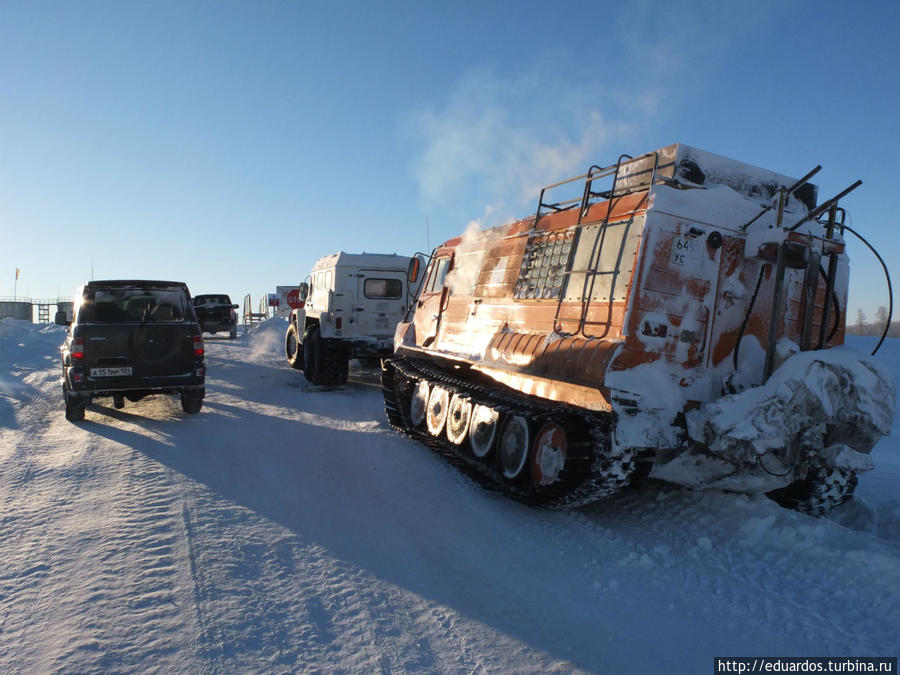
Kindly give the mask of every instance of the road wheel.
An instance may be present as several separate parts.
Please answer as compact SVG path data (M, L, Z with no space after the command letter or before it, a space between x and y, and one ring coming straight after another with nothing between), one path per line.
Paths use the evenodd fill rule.
M503 476L510 481L515 480L521 476L528 461L531 437L527 419L520 415L509 415L501 427L498 445L498 460Z
M237 330L236 325L234 325L230 328L229 333L230 340L231 339L235 339L237 336Z
M184 392L181 393L181 403L183 411L187 414L196 414L200 412L202 407L203 399L199 397L186 396Z
M423 424L430 394L430 388L428 382L424 379L418 381L413 388L410 400L410 405L409 416L412 427L419 427Z
M434 436L439 436L443 429L448 416L449 398L449 393L444 387L434 386L431 391L426 412L426 422L429 432Z
M494 445L494 441L496 437L500 413L487 406L479 404L474 406L471 415L469 435L469 443L473 453L478 459L483 459L489 455Z
M568 443L564 429L557 423L548 423L539 430L535 437L531 461L531 481L537 487L551 485L559 481L568 456Z
M454 394L450 402L446 426L446 434L448 439L456 445L460 445L465 441L469 428L472 409L472 403L468 396L458 394Z
M304 356L302 343L300 341L296 324L291 323L288 328L285 337L285 353L289 364L293 369L303 370L304 364ZM236 332L231 336L236 337Z
M113 397L114 409L120 409L124 408L125 403L124 402L124 394L115 394Z

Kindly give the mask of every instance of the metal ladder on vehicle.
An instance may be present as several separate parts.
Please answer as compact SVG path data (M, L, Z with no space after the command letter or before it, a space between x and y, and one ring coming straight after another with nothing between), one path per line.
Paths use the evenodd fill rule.
M606 230L615 200L637 190L617 189L623 167L633 164L652 157L649 181L640 181L638 189L647 189L648 193L658 181L659 152L651 152L636 158L627 154L620 155L615 164L607 167L591 166L586 173L542 188L539 198L533 225L534 230L540 221L544 207L558 213L578 207L579 211L574 238L571 245L564 273L568 279L572 276L574 260L581 234L581 230L577 228L586 216L594 198L607 198L607 211L599 223L601 231L593 245L586 269L582 270L585 275L581 295L582 307L578 321L577 334L587 337L584 329L589 325L609 325L609 322L592 322L587 320L592 294L597 278L602 275L617 274L621 260L617 260L616 268L612 270L597 270L606 236ZM544 196L550 190L582 179L585 184L581 197L554 203L545 203ZM612 184L609 190L595 192L592 188L595 181L612 175ZM560 311L564 298L564 294L561 288L554 317L554 325L559 325Z

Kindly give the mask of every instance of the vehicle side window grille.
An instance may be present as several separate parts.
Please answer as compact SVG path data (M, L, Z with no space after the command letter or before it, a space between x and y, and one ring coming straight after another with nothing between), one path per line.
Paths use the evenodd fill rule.
M574 234L574 228L565 231L533 234L528 240L519 275L514 292L514 297L518 299L532 299L559 298L565 280Z

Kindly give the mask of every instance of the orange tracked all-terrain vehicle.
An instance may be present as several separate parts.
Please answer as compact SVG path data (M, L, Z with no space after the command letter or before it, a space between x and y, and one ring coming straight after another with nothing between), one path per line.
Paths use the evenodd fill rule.
M845 214L837 202L860 183L819 204L816 186L808 181L819 167L798 180L677 143L635 158L623 156L614 164L543 189L534 216L486 231L470 231L437 247L430 256L417 299L395 333L394 355L383 363L383 390L389 423L449 457L484 482L534 504L575 507L609 495L647 474L684 485L767 493L786 505L818 513L850 497L859 473L872 467L868 452L891 427L894 391L892 379L872 360L843 348L849 277ZM569 189L571 199L549 200Z

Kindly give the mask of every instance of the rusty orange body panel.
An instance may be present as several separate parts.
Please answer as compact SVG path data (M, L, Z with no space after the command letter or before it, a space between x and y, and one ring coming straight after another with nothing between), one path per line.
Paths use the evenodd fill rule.
M606 198L587 205L519 220L468 239L459 236L438 247L412 320L414 338L397 340L397 351L420 351L454 360L468 360L481 371L516 390L597 410L611 410L607 372L624 371L662 359L676 367L691 404L721 395L722 382L730 373L723 365L736 348L739 336L766 345L774 288L773 261L767 261L746 248L749 234L741 229L745 220L715 216L720 201L740 215L758 209L760 203L734 189L709 201L700 186L673 187L649 181L631 183L621 195L613 188ZM805 270L789 269L785 281L785 301L777 336L799 342L806 306L801 294ZM846 297L846 260L841 239L827 238L817 233L788 232L783 239L825 257L834 253L841 267L834 293L843 308ZM825 303L824 282L816 291L810 331L818 337ZM659 197L662 191L695 193L681 205L682 214ZM826 339L826 347L843 342L843 320ZM677 175L679 145L659 151L676 158L668 176ZM701 391L691 385L713 373L717 383ZM436 267L446 260L445 284L435 285ZM755 169L732 162L747 184ZM759 274L763 275L753 308L747 300ZM757 221L755 230L768 228L771 218ZM795 211L809 207L795 199ZM398 329L398 336L408 335L405 324ZM761 243L780 245L778 238Z

